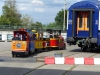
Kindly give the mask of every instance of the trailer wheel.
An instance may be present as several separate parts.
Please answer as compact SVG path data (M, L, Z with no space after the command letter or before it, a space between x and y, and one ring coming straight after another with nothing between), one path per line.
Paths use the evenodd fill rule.
M25 57L28 57L29 55L30 54L25 54Z
M64 45L63 49L66 50L66 45Z
M46 52L48 51L48 48L45 48L43 49L45 53Z
M50 46L49 51L52 51L52 48Z
M12 54L12 57L14 57L14 54Z
M17 55L14 56L17 57Z
M60 46L59 48L58 46L58 50L61 50Z

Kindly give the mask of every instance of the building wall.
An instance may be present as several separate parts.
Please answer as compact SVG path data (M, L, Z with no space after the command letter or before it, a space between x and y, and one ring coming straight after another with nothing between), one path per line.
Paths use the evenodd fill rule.
M13 31L0 31L0 40L5 40L3 41L10 40L11 40L13 36Z

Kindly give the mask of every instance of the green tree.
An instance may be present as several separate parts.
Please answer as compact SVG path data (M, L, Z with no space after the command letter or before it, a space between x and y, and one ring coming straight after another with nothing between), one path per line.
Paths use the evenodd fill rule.
M55 18L55 21L58 27L59 25L62 29L63 28L64 18L64 10L62 8L62 10L58 12ZM67 9L65 12L65 25L68 23L66 22L67 20Z
M36 22L35 24L34 22L31 26L32 29L41 30L43 29L43 26L41 22Z
M51 22L53 23L50 23L47 25L47 29L54 29L56 26L57 28L56 23L57 22Z
M27 15L23 15L21 19L22 23L23 26L26 27L30 28L31 26L32 24L33 26L33 17L32 19L29 15L25 14Z
M5 3L5 4L2 8L3 13L0 18L0 24L7 25L20 25L21 23L21 14L17 11L16 4L16 0L6 0Z
M60 29L61 31L62 28L60 26L55 23L57 22L54 22L50 23L46 25L44 25L45 30L46 29L50 29L59 30Z

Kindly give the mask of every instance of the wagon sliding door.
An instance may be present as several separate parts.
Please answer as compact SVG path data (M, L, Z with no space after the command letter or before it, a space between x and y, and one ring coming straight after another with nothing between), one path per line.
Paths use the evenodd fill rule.
M81 9L79 10L78 8L77 10L73 10L73 21L72 24L73 26L72 31L73 29L72 33L73 37L78 37L83 38L88 37L92 37L92 20L93 10L89 10L85 9L86 10ZM77 16L74 16L75 15L77 14Z

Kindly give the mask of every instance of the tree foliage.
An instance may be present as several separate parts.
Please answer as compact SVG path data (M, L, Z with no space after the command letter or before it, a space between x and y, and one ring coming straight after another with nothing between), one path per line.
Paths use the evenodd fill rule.
M55 18L55 23L56 21L57 26L63 27L64 19L64 10L62 8L62 10L58 12ZM67 9L65 12L65 24L66 26L67 16Z
M2 11L3 13L0 18L0 24L3 25L20 25L21 23L21 14L17 11L16 4L16 0L6 0L5 3L6 4L2 7Z
M47 29L51 29L56 27L56 22L51 22L53 23L49 23L47 26Z
M33 24L33 17L32 19L29 15L25 14L27 15L23 15L21 19L22 23L22 25L27 26L27 25L30 26Z
M46 30L47 29L63 29L64 17L64 10L62 8L62 10L58 12L55 18L55 22L49 23L49 24L44 26ZM65 12L65 27L66 29L67 19L67 9Z
M46 29L55 29L53 30L57 29L60 30L58 29L63 29L61 27L56 25L56 22L53 22L46 25L43 25L43 28Z
M41 30L43 29L43 26L41 22L36 22L35 24L34 22L31 26L32 29Z

